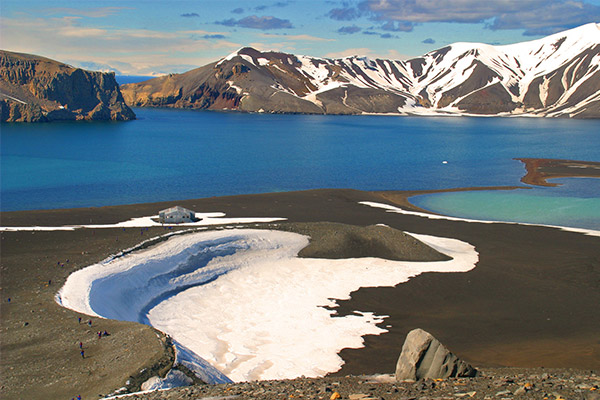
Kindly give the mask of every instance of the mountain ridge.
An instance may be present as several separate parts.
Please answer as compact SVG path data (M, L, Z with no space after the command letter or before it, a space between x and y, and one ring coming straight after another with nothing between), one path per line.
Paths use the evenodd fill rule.
M262 52L250 47L244 47L217 61L181 74L172 74L138 83L123 85L122 90L126 102L131 105L279 113L436 115L513 115L590 118L600 118L600 24L592 23L536 40L500 46L478 43L459 42L405 61L367 58L356 56L334 59L288 54L275 51Z

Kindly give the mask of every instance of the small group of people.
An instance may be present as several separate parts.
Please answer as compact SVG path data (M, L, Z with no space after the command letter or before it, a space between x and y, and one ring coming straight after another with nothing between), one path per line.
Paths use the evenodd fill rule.
M85 322L87 325L91 327L92 325L92 321L91 319ZM78 317L78 323L81 324L82 322L82 318L80 317Z
M105 329L102 333L102 331L98 331L97 333L98 337L98 339L101 339L102 336L108 336L110 335Z
M85 322L88 326L92 327L90 326L92 326L92 321L91 319ZM82 322L82 317L78 317L78 323L81 324Z
M79 344L80 354L83 360L84 358L85 360L85 351L83 347L83 342L79 340ZM104 336L110 336L110 335L107 330L103 330L105 331L97 331L97 335L98 339L101 339L103 335ZM91 327L93 323L91 319L84 323ZM78 317L78 323L81 324L82 322L82 317Z

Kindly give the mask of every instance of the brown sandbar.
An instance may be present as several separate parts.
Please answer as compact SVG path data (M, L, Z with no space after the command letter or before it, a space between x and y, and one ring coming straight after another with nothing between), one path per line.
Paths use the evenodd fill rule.
M515 158L524 163L527 173L521 180L524 183L532 185L554 187L560 185L556 183L547 182L548 179L580 177L600 178L600 162L582 161L553 159L533 158Z

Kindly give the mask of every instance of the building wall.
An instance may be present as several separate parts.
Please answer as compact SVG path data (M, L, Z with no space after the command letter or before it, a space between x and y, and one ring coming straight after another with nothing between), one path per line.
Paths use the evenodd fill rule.
M175 223L188 222L192 222L193 218L192 213L177 211L167 213L159 213L159 221L163 223Z

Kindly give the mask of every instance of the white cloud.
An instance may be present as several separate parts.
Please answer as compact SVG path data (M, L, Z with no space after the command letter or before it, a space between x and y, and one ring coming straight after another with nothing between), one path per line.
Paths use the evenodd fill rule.
M83 28L77 27L67 26L58 30L56 33L59 36L71 37L86 38L106 36L107 35L107 31L103 29L93 28Z

